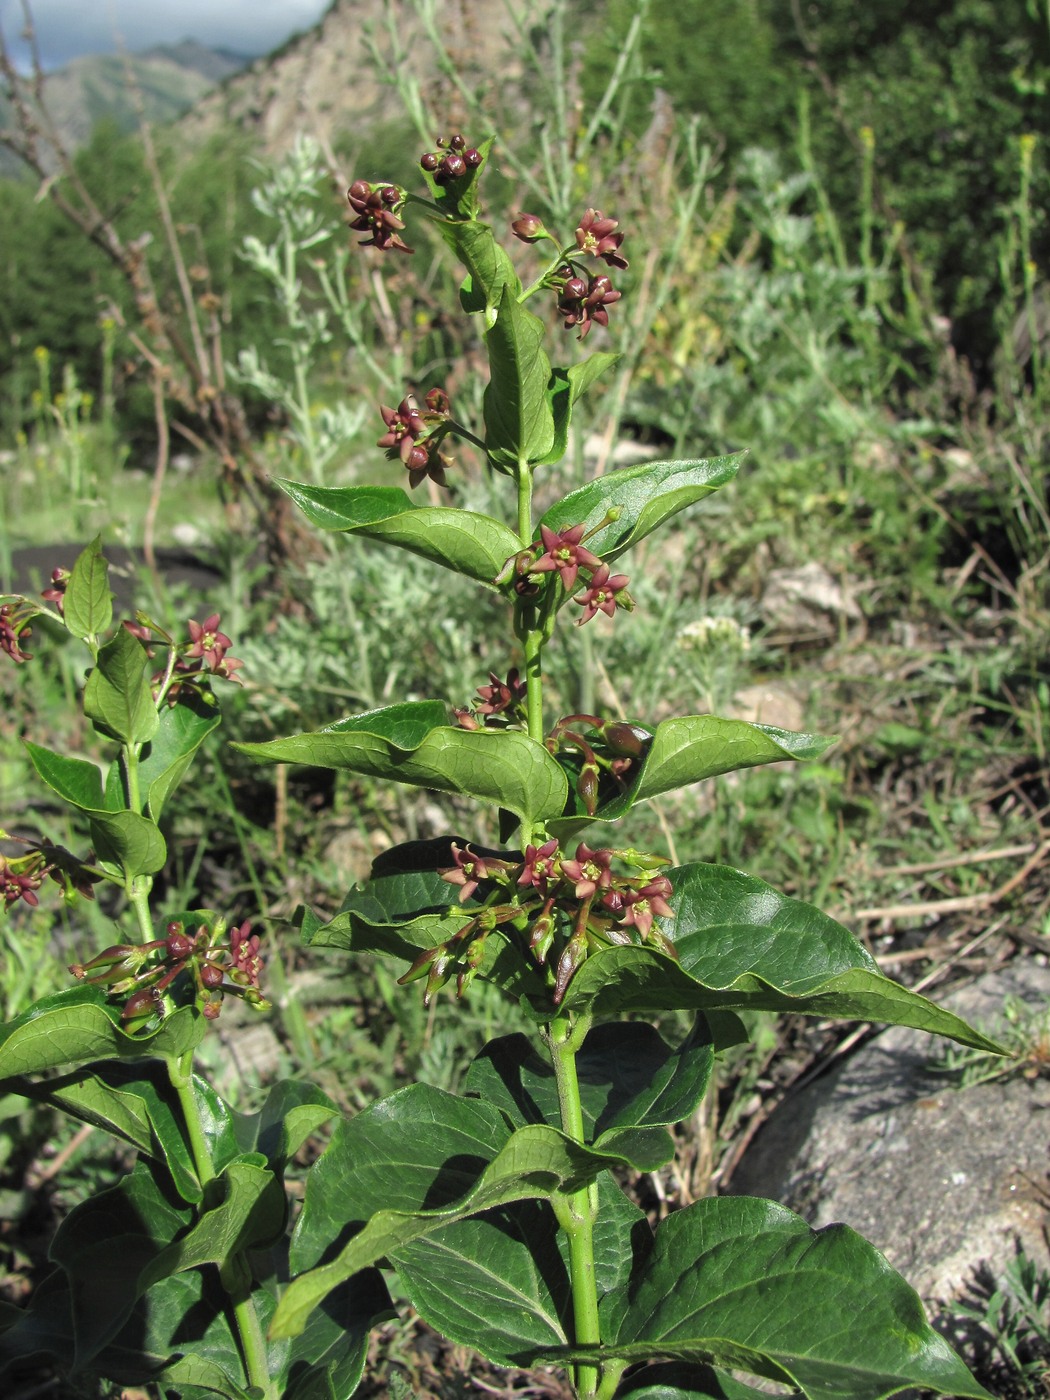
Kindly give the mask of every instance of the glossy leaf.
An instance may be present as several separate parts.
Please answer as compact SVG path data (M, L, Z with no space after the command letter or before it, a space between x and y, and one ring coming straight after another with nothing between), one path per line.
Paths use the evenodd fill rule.
M611 1127L670 1125L689 1117L705 1094L713 1066L714 1048L703 1016L679 1048L671 1048L653 1027L640 1023L609 1023L592 1028L575 1060L588 1142ZM560 1122L557 1087L550 1059L539 1054L525 1035L515 1034L490 1042L472 1064L465 1080L465 1091L501 1108L514 1124Z
M159 719L149 682L152 667L142 643L121 626L98 653L97 662L85 684L83 703L85 713L98 731L124 744L133 745L149 741L157 731Z
M286 1206L283 1188L259 1154L247 1154L231 1162L205 1186L200 1214L192 1227L152 1260L143 1275L143 1287L174 1273L205 1264L216 1264L223 1268L232 1257L248 1249L272 1244L283 1230Z
M356 534L401 548L478 581L491 584L508 559L522 547L518 536L496 519L482 514L445 506L437 507L418 505L400 487L323 487L281 480L277 483L314 524L324 529Z
M101 775L97 766L89 761L63 755L26 740L25 747L38 776L55 792L67 802L85 812L102 811L109 806L104 796Z
M201 1193L190 1150L182 1132L181 1116L162 1060L150 1059L123 1062L112 1060L37 1081L21 1075L0 1082L0 1090L20 1093L34 1101L50 1105L86 1123L102 1129L136 1147L141 1152L164 1161L177 1191L187 1202L199 1201Z
M676 514L706 497L737 475L744 453L716 458L651 463L610 471L573 491L547 510L540 522L555 531L582 523L589 533L604 520L611 509L619 512L618 518L587 539L588 548L610 562Z
M100 538L96 537L94 541L84 549L75 562L66 587L63 605L63 617L67 628L72 635L80 639L96 639L110 627L112 620L112 595L108 583L108 563L102 555Z
M543 348L546 331L542 321L519 302L512 288L506 285L502 292L495 321L486 334L491 374L484 396L484 413L487 451L495 464L506 467L545 461L555 441L555 425L547 390L551 374L550 362Z
M261 743L234 745L243 753L263 761L296 763L343 770L466 796L513 811L521 819L533 823L562 810L566 799L566 779L545 747L519 732L470 731L446 725L447 712L439 702L417 702L399 705L342 720L319 731Z
M737 1379L728 1373L711 1366L670 1363L650 1366L628 1378L616 1391L615 1400L768 1400L769 1391L757 1389Z
M147 811L154 821L159 821L164 805L185 774L194 756L206 738L221 722L218 705L211 692L195 689L182 691L176 704L162 706L157 730L142 751L139 760L139 782L146 799Z
M95 765L87 761L64 756L27 741L26 749L37 773L48 786L89 818L92 836L99 858L120 867L128 877L154 873L163 867L167 856L165 840L154 822L138 813L126 810L113 810L115 799L103 790L101 775Z
M449 837L401 844L381 854L374 862L370 878L350 888L335 917L324 923L301 906L294 917L304 942L311 946L337 947L359 952L370 952L412 961L420 950L439 944L461 928L478 904L475 900L455 903L457 888L442 878L438 871L453 866L452 842L463 848L467 843L464 837Z
M621 357L616 354L599 351L566 369L554 367L546 389L554 426L554 440L548 452L533 464L539 466L558 463L566 453L573 406L586 390Z
M565 1009L593 1008L603 1013L665 1009L759 1009L906 1025L999 1054L1003 1048L950 1013L880 974L874 960L845 928L814 907L784 895L761 881L724 866L696 864L668 870L676 918L660 921L664 932L674 941L678 961L644 946L609 948L589 957L573 978L565 998Z
M74 1367L83 1367L122 1329L143 1289L143 1281L147 1271L192 1221L192 1210L163 1184L162 1174L141 1158L134 1171L116 1186L92 1196L75 1208L60 1226L51 1247L50 1258L65 1271L69 1288L75 1340Z
M166 1017L156 1030L130 1035L120 1026L120 1005L110 1002L98 986L78 986L42 999L21 1015L0 1026L0 1081L16 1076L86 1064L106 1058L177 1057L194 1048L203 1037L207 1023L194 1007L179 1008Z
M494 238L491 227L484 222L471 220L462 222L444 221L436 224L441 236L468 273L468 279L461 292L461 300L468 313L485 312L487 324L493 324L505 287L516 299L521 291L521 285L508 254Z
M627 1288L604 1298L601 1308L608 1355L633 1361L661 1357L738 1369L799 1388L812 1400L879 1400L909 1386L935 1389L944 1395L989 1399L945 1341L928 1326L918 1296L869 1243L843 1224L813 1231L802 1218L776 1204L751 1198L705 1198L665 1218L657 1229L651 1253Z
M625 790L601 801L594 818L588 816L572 782L569 790L573 806L571 814L548 823L551 833L565 838L592 822L620 820L633 806L666 791L677 789L721 774L775 762L808 760L821 756L836 738L796 732L736 719L724 719L710 714L669 718L658 725L633 780Z
M360 1226L333 1258L295 1279L281 1299L273 1329L275 1336L295 1334L328 1291L364 1267L455 1222L505 1204L579 1189L612 1164L650 1171L670 1158L674 1147L665 1131L607 1131L598 1147L586 1148L546 1125L531 1125L511 1132L496 1108L446 1094L427 1085L413 1085L340 1125L326 1153L311 1171L304 1208L293 1240L292 1265L297 1271L321 1257L330 1244Z
M338 1109L321 1089L308 1082L297 1080L283 1080L271 1085L261 1108L251 1115L232 1111L233 1130L242 1153L258 1152L264 1156L273 1171L279 1174L309 1136L325 1123L338 1115Z

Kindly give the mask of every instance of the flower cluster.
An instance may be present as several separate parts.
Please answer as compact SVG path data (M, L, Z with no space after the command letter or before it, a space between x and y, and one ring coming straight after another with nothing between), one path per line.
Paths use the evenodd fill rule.
M362 241L361 246L373 246L383 252L393 250L410 253L414 251L398 235L405 226L398 214L406 200L404 191L388 182L374 185L364 180L355 180L348 191L347 199L356 217L349 224L351 229L370 233L370 237Z
M626 722L606 720L587 714L574 714L563 717L555 724L544 742L548 751L555 755L574 754L579 765L576 790L588 815L594 816L602 802L622 792L636 774L637 766L646 753L652 737L646 729Z
M420 160L420 167L432 176L435 184L444 187L461 178L481 165L483 157L476 148L468 146L463 134L456 134L446 139L438 138L438 151L424 153Z
M236 994L257 1010L269 1009L260 989L262 966L258 935L251 934L248 921L230 930L228 943L222 941L226 931L225 921L219 918L211 925L203 924L190 932L177 920L168 924L163 938L139 944L119 944L107 948L85 964L74 964L68 969L78 980L106 985L109 996L127 997L121 1013L123 1022L131 1031L145 1028L168 1009L173 986L181 977L184 986L192 989L192 1001L209 1020L219 1015L225 994Z
M573 600L585 608L576 625L583 625L600 611L612 618L617 608L633 611L634 601L627 591L628 577L622 574L612 575L609 566L584 545L588 537L583 524L556 530L540 525L541 541L534 545L532 551L524 551L508 562L509 571L515 576L514 585L519 594L538 584L540 575L557 572L564 589L570 593L576 586L582 570L589 575L584 588ZM496 582L506 582L506 569ZM604 519L590 534L605 525Z
M30 637L32 629L27 625L29 620L34 614L32 610L26 611L24 599L19 599L0 605L0 649L18 664L32 659L32 654L23 650L22 645Z
M481 728L508 728L524 724L526 720L526 708L527 684L515 666L509 671L505 681L501 680L495 672L489 672L490 685L478 686L477 697L471 708L454 710L459 726L469 730Z
M498 929L503 939L519 942L544 974L553 1005L560 1006L573 976L588 956L607 947L646 943L671 957L677 957L673 944L653 921L658 918L673 918L670 880L656 871L663 859L632 850L594 849L581 842L570 859L554 837L540 845L529 844L518 859L451 844L453 866L438 872L448 883L460 886L459 901L476 900L469 920L450 939L421 953L401 980L402 984L425 977L424 1001L428 1006L434 994L455 975L460 997L485 962L488 936ZM613 868L614 859L634 870L632 875L619 875Z
M565 328L570 329L578 325L580 329L579 340L585 339L593 322L603 326L608 326L608 313L606 308L620 299L621 293L613 288L610 278L603 273L591 277L586 281L575 273L570 266L562 270L557 306L558 313L563 319Z
M376 444L386 449L388 458L399 458L408 471L410 484L413 489L428 476L440 486L446 486L445 470L452 465L451 459L442 451L442 443L451 425L450 401L444 390L434 387L425 395L423 412L419 409L413 395L406 396L395 410L382 405L380 411L387 430Z
M48 872L43 860L36 852L29 856L9 859L0 854L0 892L5 910L20 900L33 908L40 904L36 893Z
M202 623L191 619L187 621L188 641L178 642L141 611L134 622L125 620L123 627L143 643L148 656L153 657L151 643L158 640L174 654L174 659L153 674L152 680L155 696L163 691L165 700L173 705L184 688L199 687L206 678L214 676L241 684L240 678L235 674L243 665L243 661L228 653L233 641L220 630L220 614L212 614Z

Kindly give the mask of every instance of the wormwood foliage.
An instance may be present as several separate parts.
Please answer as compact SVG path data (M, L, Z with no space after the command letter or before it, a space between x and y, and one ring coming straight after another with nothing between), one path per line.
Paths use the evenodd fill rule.
M416 501L400 486L333 488L287 481L282 487L313 525L407 551L497 591L507 603L505 636L484 638L494 669L461 711L430 700L399 703L242 749L262 762L316 765L471 798L490 814L474 834L404 844L384 853L328 922L301 908L295 919L307 944L392 959L409 994L468 996L474 979L488 980L523 1008L536 1034L504 1036L479 1049L460 1096L416 1083L347 1118L308 1082L276 1083L258 1114L238 1114L194 1070L194 1051L230 993L261 1006L259 938L210 910L160 910L152 878L165 865L162 807L219 717L211 685L237 669L216 616L175 640L146 618L114 631L105 562L97 541L48 593L54 609L11 597L1 612L3 650L23 662L31 617L46 610L90 651L84 714L115 753L109 768L29 744L38 777L80 815L92 852L82 857L38 843L3 862L5 903L30 900L50 873L74 900L103 880L123 891L141 934L72 969L79 984L39 1002L0 1030L0 1093L17 1092L106 1130L138 1151L131 1174L71 1212L52 1244L53 1272L25 1308L0 1311L0 1369L47 1355L76 1376L158 1384L165 1396L311 1400L352 1395L361 1378L370 1328L390 1312L387 1275L434 1329L501 1365L562 1364L581 1400L757 1396L744 1377L781 1383L814 1400L876 1400L912 1386L975 1399L988 1395L926 1321L916 1293L846 1224L817 1231L777 1203L749 1198L702 1199L652 1227L613 1173L654 1171L673 1157L672 1128L709 1092L715 1055L747 1038L740 1011L768 1010L906 1024L983 1051L999 1048L964 1022L886 977L846 927L734 868L670 862L628 844L632 808L658 794L748 766L820 756L832 740L709 715L623 722L597 714L545 715L542 660L568 605L579 626L633 607L627 574L613 573L635 544L734 479L740 459L670 461L610 472L572 491L534 519L533 481L565 452L575 403L616 359L603 349L561 367L565 331L605 331L620 295L605 270L627 268L616 220L589 209L566 244L524 213L512 233L549 254L528 287L479 211L478 184L490 151L454 136L421 159L430 197L358 180L349 190L354 227L377 251L407 253L407 212L433 221L464 270L460 309L479 321L490 366L481 424L462 424L441 387L383 408L380 444L416 484L446 487L455 440L470 443L507 483L507 519ZM329 1144L307 1172L304 1202L291 1230L284 1167L313 1131L336 1119ZM670 1009L694 1014L689 1035L671 1045L644 1018ZM531 307L546 295L564 324L556 333Z

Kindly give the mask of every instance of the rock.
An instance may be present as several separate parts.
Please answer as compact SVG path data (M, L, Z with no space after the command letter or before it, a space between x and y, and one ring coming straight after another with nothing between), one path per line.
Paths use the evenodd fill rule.
M1044 1262L1045 1183L1050 1124L1050 1079L1014 1077L962 1088L930 1067L941 1041L912 1030L894 1027L867 1043L838 1068L789 1098L776 1110L733 1175L729 1191L781 1200L817 1227L844 1220L878 1247L932 1308L947 1314L984 1268L999 1276L1020 1243L1035 1260ZM1050 999L1050 969L1025 957L970 986L938 999L939 1003L994 1034L1008 995L1042 1010Z
M862 614L848 587L836 580L822 565L814 561L799 568L774 569L769 575L763 591L760 607L763 616L771 625L792 636L835 637L843 620L854 625L862 621Z

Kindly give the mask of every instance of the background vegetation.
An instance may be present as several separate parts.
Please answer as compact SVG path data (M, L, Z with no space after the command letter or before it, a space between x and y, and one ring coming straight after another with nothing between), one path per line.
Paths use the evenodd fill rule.
M444 86L471 139L497 129L503 178L493 219L528 208L565 228L591 204L620 219L630 260L607 343L626 353L560 473L612 464L614 449L698 457L748 447L731 517L708 505L646 563L637 612L610 633L575 637L551 675L565 706L654 721L669 711L715 711L843 736L827 761L792 771L759 770L665 802L632 826L632 840L745 867L861 928L889 972L925 984L1050 947L1050 891L1041 862L1047 841L1050 594L1047 419L1050 12L1040 0L777 4L770 0L581 4L518 36L531 104L509 120L492 93ZM412 158L448 121L410 87L403 118L323 152L304 143L274 169L237 129L187 150L177 127L153 132L152 147L100 123L74 169L122 239L145 250L164 335L158 340L126 274L25 177L0 181L7 214L0 233L0 588L38 587L96 531L129 550L123 596L173 626L220 609L247 682L226 710L225 738L258 739L422 692L460 706L487 680L486 618L464 591L461 628L431 630L427 599L456 581L341 539L324 545L276 522L267 477L399 482L400 467L382 460L377 404L444 382L466 420L479 401L470 342L458 340L440 312L453 272L424 229L411 229L418 256L380 269L347 238L335 165L353 156L352 174L412 182ZM171 899L257 914L293 984L271 1029L245 1053L231 1030L215 1052L223 1092L250 1098L263 1074L319 1066L340 1103L361 1103L411 1073L451 1088L504 1008L482 995L424 1013L378 968L312 963L295 950L286 921L299 900L332 909L382 846L449 827L449 808L390 798L350 779L248 769L218 745L170 811ZM0 814L6 830L65 839L29 784L20 737L75 749L86 737L68 730L69 661L40 635L33 664L0 672ZM74 1192L108 1171L84 1136L61 1140L49 1118L20 1107L0 1134L8 1224L0 1234L5 1288L15 1298L35 1277L34 1223L73 1202L47 1191L53 1152L83 1164ZM69 961L113 941L112 910L81 906L75 913L15 908L0 925L0 994L10 1017ZM683 1178L639 1186L654 1210L724 1184L750 1131L784 1088L753 1061L726 1066L719 1121L686 1125L691 1166ZM770 1044L790 1038L789 1080L833 1051L822 1027L768 1027ZM151 356L192 363L195 322L208 354L189 399L176 401ZM487 499L488 482L465 450L452 485L457 505ZM407 1330L394 1352L413 1385L437 1384ZM171 447L158 441L157 384L162 384ZM1037 1340L1022 1384L1042 1384Z

